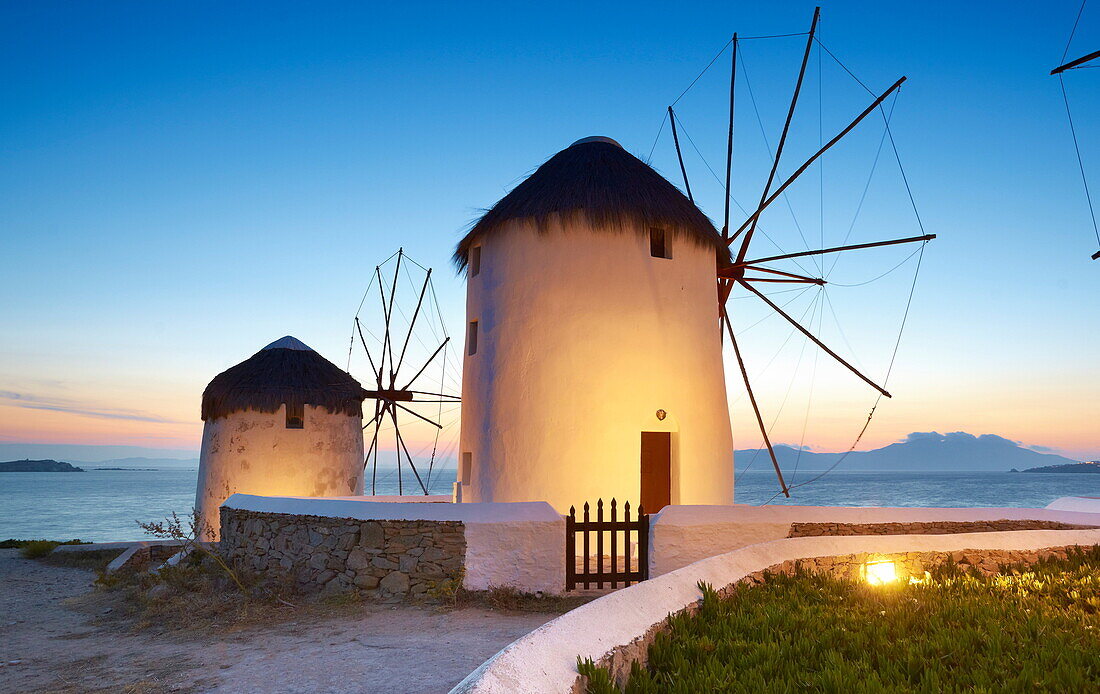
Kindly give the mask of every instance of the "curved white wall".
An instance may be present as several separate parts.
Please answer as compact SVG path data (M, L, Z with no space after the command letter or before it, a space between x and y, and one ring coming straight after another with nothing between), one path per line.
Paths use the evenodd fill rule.
M285 424L285 405L276 413L264 413L252 410L241 411L205 422L200 457L196 505L201 517L214 529L213 539L217 539L219 526L219 506L233 493L321 497L361 495L363 491L363 467L364 447L361 418L340 413L330 414L325 408L306 405L303 429L286 429Z
M651 257L647 233L594 232L580 224L540 234L525 224L515 224L481 241L480 273L467 279L467 321L478 321L477 354L464 357L461 453L471 453L471 474L461 489L462 501L501 502L546 500L560 512L598 498L628 500L636 507L640 496L640 432L672 431L672 504L727 504L733 501L732 446L718 326L714 251L669 234L673 259ZM659 408L669 413L664 422L656 419Z

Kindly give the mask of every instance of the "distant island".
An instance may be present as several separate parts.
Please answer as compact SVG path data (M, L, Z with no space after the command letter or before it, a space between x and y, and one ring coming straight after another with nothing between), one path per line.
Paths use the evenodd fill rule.
M1024 473L1100 473L1100 461L1090 461L1084 462L1036 467L1023 470Z
M91 469L94 471L156 471L158 468L138 468L116 467L97 467Z
M85 472L82 468L74 466L68 463L51 460L27 460L0 462L0 472Z

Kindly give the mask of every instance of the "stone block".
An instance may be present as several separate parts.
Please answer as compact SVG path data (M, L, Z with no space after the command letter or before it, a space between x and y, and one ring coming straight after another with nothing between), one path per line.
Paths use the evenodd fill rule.
M380 581L379 588L383 593L398 594L404 595L408 590L410 585L410 580L408 575L399 571L393 571L387 575Z

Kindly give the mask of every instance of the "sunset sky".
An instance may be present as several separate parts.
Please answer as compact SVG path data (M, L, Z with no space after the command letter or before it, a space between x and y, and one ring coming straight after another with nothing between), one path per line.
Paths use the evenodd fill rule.
M0 442L77 443L198 450L200 395L211 377L285 334L293 334L341 366L346 363L352 317L375 266L399 247L435 270L437 291L452 334L461 335L465 288L449 261L454 245L472 220L553 153L590 134L611 136L682 186L665 111L731 37L806 32L814 3L560 3L548 4L39 2L2 4L0 157ZM888 390L859 448L883 446L916 431L991 433L1081 459L1100 459L1100 262L1081 182L1057 79L1047 74L1062 58L1079 3L826 2L821 43L875 92L908 75L892 110L891 131L925 231L939 235L927 248ZM875 114L803 177L760 221L784 251L921 234L880 115ZM758 395L777 441L841 451L853 443L875 394L747 296L730 301ZM917 246L900 246L801 264L832 284L774 298L877 381L885 377L914 275ZM804 37L743 41L733 193L746 208L756 203L770 164L756 114L774 148L796 75ZM728 49L678 103L686 163L696 201L720 225L723 193L694 147L720 176L724 162L729 70ZM827 53L814 49L780 176L787 175L873 100ZM1100 199L1100 70L1077 70L1065 77L1094 198ZM737 448L760 443L732 358L726 361ZM1100 49L1100 3L1089 4L1068 57ZM756 239L753 255L778 254L767 238Z

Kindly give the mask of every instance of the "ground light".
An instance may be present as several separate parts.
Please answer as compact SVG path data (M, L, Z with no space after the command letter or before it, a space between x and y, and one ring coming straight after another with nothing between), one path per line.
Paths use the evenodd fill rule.
M895 561L889 560L875 560L866 563L864 573L866 582L871 585L883 585L895 582L898 578Z

